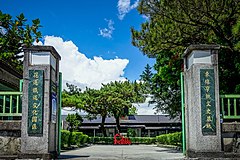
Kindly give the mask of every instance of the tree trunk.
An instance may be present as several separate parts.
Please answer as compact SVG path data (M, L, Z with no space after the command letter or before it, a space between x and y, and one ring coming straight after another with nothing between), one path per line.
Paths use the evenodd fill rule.
M69 131L70 131L70 133L68 139L68 147L71 147L72 137L72 135L73 131L72 126Z
M101 129L103 136L103 137L107 137L106 131L104 126L106 117L106 115L102 115Z
M119 116L115 116L116 123L117 129L117 133L121 133L120 121Z

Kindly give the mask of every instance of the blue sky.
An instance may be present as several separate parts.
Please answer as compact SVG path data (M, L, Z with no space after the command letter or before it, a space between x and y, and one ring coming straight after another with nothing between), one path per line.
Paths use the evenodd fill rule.
M153 65L155 60L146 57L135 47L131 45L131 38L130 27L134 27L135 29L139 29L142 22L147 20L140 15L139 15L136 9L137 0L85 0L87 1L79 0L63 0L49 0L36 1L24 0L0 0L0 8L2 12L11 14L13 16L23 13L28 20L39 18L43 27L40 30L43 36L42 43L46 45L53 45L58 51L64 59L61 64L63 74L65 74L65 80L80 85L86 85L92 87L97 88L97 83L104 83L113 80L121 80L125 78L132 80L137 80L147 64ZM72 56L68 56L71 54L75 54ZM97 80L96 83L93 79Z

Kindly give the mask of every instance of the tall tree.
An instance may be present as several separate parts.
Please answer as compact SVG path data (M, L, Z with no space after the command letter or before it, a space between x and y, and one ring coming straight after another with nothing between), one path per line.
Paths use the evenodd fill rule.
M217 44L221 45L221 49L219 55L220 87L221 93L240 93L240 67L239 63L240 59L239 40L239 28L240 0L201 0L174 0L170 1L166 0L140 0L138 10L141 14L146 15L150 19L143 23L140 31L138 31L133 28L131 29L132 35L132 44L140 49L142 52L150 57L155 57L157 60L154 68L157 72L153 77L154 98L158 103L158 109L163 110L174 116L180 113L180 102L179 104L180 96L179 77L181 70L182 63L181 59L181 55L190 44Z
M127 114L132 115L137 115L138 113L137 114L138 110L135 106L131 106L133 107L129 108L129 113Z
M145 68L145 69L140 76L140 81L143 81L143 86L141 87L144 87L144 91L146 94L150 94L151 92L152 80L153 74L151 70L152 68L148 63Z
M67 123L68 121L68 130L71 131L69 132L78 131L78 127L80 126L83 120L81 116L77 113L75 114L68 114L67 118L66 119Z
M83 110L90 114L94 116L98 115L102 116L101 129L103 136L106 136L106 131L104 126L105 122L107 116L114 116L115 118L118 131L119 132L121 131L120 122L120 117L128 114L124 110L124 109L133 107L132 103L140 102L144 102L145 98L141 92L141 88L136 82L132 83L128 81L120 82L111 82L107 84L103 84L100 90L86 88L86 90L81 93L77 86L72 85L68 85L69 91L64 90L62 101L64 107L71 107Z
M127 109L134 107L132 103L140 102L144 102L145 100L145 98L143 94L141 94L141 88L138 87L136 83L132 83L128 81L120 82L114 81L116 82L111 82L103 86L103 87L100 89L108 93L107 103L109 110L108 110L110 115L113 115L116 121L117 129L117 130L120 134L121 130L120 123L120 118L121 116L125 116L129 113L125 113L124 110Z
M14 19L13 19L11 15L3 13L4 12L0 11L0 59L5 61L20 71L22 70L22 61L23 55L19 53L22 52L22 48L31 46L34 40L38 41L39 38L41 38L41 33L39 30L40 24L40 20L38 19L32 20L32 25L27 24L27 20L24 15L25 14L21 14Z
M70 131L70 135L68 141L68 146L72 145L71 144L72 134L73 131L78 131L79 127L83 121L82 117L78 114L77 113L75 114L68 114L67 118L66 119L67 123L68 121L68 130Z
M89 95L85 100L85 104L82 108L89 113L93 115L100 115L101 117L102 118L100 127L101 127L102 134L105 138L107 136L105 126L104 126L106 118L107 118L108 114L109 107L108 106L108 100L107 102L108 97L108 93L104 92L101 90L90 89L86 88L88 89L84 92L85 96L86 94Z
M71 107L75 109L78 109L86 111L89 115L86 117L96 117L97 115L101 116L102 120L101 125L102 136L106 137L106 131L104 126L105 122L105 120L108 114L108 110L106 102L107 102L106 99L107 97L104 92L103 92L99 90L87 88L86 89L85 91L81 92L81 89L80 89L76 86L68 84L67 87L68 87L68 91L66 90L63 91L62 98L63 106L66 107Z

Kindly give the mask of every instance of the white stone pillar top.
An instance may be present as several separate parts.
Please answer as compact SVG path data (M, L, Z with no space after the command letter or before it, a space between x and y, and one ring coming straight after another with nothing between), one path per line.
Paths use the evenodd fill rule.
M23 48L24 52L30 51L33 52L51 52L51 53L57 60L61 60L61 56L59 54L55 49L53 46L41 46L37 45L39 46L32 46L28 48L24 48L24 50Z
M188 57L189 53L190 55L192 51L197 50L219 50L220 49L220 45L212 45L204 44L201 44L197 45L190 45L184 52L183 57L182 55L183 58Z

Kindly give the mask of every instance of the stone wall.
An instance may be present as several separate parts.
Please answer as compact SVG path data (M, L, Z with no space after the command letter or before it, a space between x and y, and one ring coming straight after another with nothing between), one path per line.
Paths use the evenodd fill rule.
M222 134L223 144L223 148L224 152L229 152L238 153L239 155L240 151L240 122L224 122L222 125Z
M20 153L21 149L21 121L0 121L0 157L3 155L16 155Z

